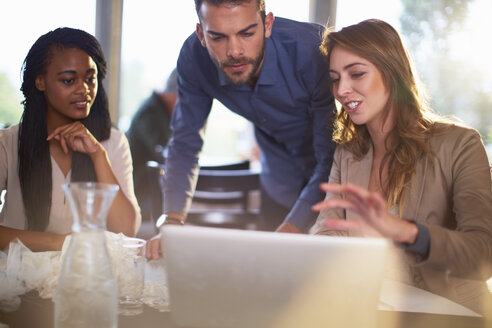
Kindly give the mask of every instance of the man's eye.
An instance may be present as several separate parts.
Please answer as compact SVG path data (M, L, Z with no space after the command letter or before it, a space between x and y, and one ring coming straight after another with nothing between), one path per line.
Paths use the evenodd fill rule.
M244 37L249 37L253 36L254 33L250 32L245 32L240 34Z
M223 37L221 36L217 36L210 38L214 41L218 41L223 39Z

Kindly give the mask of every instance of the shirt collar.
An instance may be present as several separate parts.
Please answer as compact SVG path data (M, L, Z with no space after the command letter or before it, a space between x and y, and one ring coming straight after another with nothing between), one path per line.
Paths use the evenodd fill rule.
M263 64L257 84L264 85L274 85L277 79L278 71L276 68L276 63L277 53L273 43L269 37L265 41L265 55ZM217 69L219 82L221 86L235 86L235 85L228 80L225 76L220 69ZM236 86L240 88L244 86Z

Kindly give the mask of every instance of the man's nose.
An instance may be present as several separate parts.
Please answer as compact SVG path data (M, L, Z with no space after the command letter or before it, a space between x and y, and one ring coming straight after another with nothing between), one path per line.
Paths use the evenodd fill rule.
M227 54L228 57L237 58L241 57L242 56L244 51L243 49L242 42L236 38L231 38L229 41L228 45Z

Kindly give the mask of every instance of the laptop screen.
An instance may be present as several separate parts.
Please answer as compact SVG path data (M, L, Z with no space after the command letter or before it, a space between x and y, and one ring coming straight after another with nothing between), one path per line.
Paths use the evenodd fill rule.
M181 325L194 327L309 327L311 322L315 326L332 325L370 327L375 317L388 246L386 240L380 239L319 236L185 226L168 226L161 228L170 296L170 305L172 320Z

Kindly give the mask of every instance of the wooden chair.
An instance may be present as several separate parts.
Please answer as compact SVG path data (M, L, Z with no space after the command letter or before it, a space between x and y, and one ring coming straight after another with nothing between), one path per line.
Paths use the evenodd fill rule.
M260 185L259 178L259 172L255 172L248 169L235 169L230 167L208 167L200 169L195 193L189 213L186 220L187 224L214 227L245 229L253 230L257 228L259 217L259 211L258 206L253 206L253 196L259 196Z
M239 162L210 166L204 166L200 169L196 188L191 207L186 220L186 224L215 227L246 229L256 229L259 218L259 206L255 206L255 195L259 200L259 173L250 170L250 160L245 160ZM162 213L163 198L161 181L165 172L164 164L153 161L148 161L147 166L150 182L149 187L152 191L152 221L143 223L138 236L157 234L156 221Z

